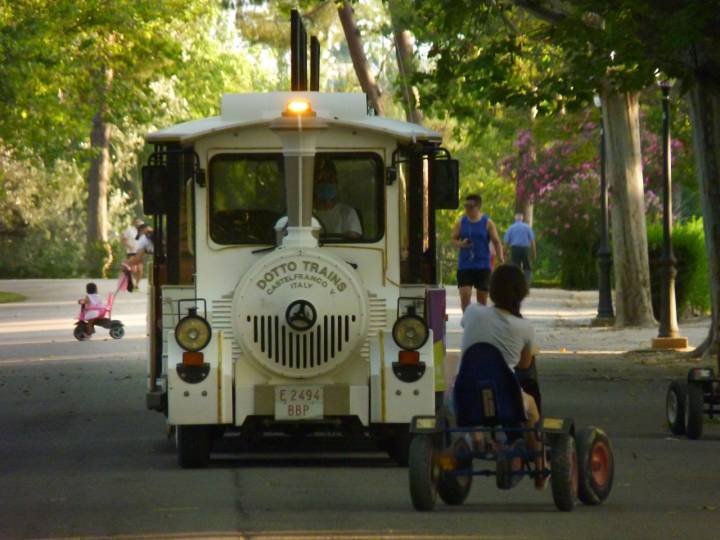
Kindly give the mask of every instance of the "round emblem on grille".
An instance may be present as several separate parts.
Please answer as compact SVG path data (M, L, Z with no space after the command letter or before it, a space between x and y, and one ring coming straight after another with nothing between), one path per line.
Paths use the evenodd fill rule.
M317 319L317 313L315 308L309 301L303 300L296 300L289 305L285 314L287 322L292 329L299 331L304 331L310 329L315 323Z

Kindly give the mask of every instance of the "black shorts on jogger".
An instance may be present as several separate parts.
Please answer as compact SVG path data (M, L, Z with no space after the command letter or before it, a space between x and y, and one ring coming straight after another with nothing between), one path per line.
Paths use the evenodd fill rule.
M473 287L477 290L487 292L489 289L489 285L490 269L459 269L457 272L457 279L458 287Z

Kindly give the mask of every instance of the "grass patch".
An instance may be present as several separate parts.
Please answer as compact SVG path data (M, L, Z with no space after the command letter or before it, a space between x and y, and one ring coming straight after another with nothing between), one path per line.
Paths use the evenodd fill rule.
M6 303L21 302L27 299L24 295L16 293L0 291L0 303Z
M531 284L531 288L551 288L549 289L557 288L561 288L561 282L559 278L545 279L537 279L533 278Z

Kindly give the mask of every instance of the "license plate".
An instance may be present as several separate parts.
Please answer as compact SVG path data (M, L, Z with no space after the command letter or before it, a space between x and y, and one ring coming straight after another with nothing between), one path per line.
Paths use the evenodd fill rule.
M322 386L309 385L297 386L279 386L275 387L275 419L280 420L298 420L319 419L323 419L323 390Z

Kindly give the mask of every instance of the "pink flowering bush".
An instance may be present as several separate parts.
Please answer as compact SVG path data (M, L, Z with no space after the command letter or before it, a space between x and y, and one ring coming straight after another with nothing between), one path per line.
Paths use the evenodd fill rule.
M567 139L537 144L529 130L520 130L515 141L516 152L502 160L501 167L502 175L515 183L518 196L527 198L534 203L535 231L538 236L539 250L560 262L560 278L562 286L568 288L593 288L597 285L595 252L599 241L599 128L594 122L585 122L574 132L567 132ZM662 185L662 139L657 135L644 129L641 134L642 158L647 216L652 222L662 216L662 200L658 194ZM686 150L681 142L672 140L672 158Z
M561 183L539 196L535 208L536 221L535 228L539 236L538 242L545 242L544 250L553 250L560 263L560 280L563 287L570 289L582 289L594 287L597 283L596 263L594 254L597 248L599 224L599 182L596 174L592 171L578 171L575 177L565 183Z
M592 136L597 133L596 126L587 122L571 140L554 141L541 147L536 146L529 131L524 130L519 133L515 142L517 153L504 159L502 165L502 170L505 177L514 181L520 196L527 196L534 204L535 221L533 225L538 239L539 250L547 256L560 262L560 279L562 287L575 289L593 287L597 282L594 254L598 236L599 183L597 169L597 157L588 159L586 155L592 156Z

